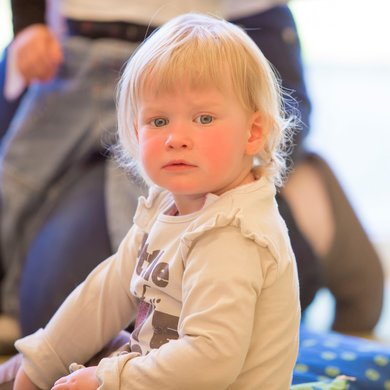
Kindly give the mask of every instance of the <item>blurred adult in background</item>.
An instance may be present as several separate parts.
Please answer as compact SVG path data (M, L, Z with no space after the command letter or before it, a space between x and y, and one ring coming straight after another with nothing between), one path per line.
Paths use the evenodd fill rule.
M146 190L118 169L114 161L108 157L107 146L113 143L116 121L114 95L120 70L129 55L145 37L161 24L177 14L189 11L212 12L244 27L279 73L283 86L296 101L302 123L294 138L293 170L278 200L280 210L287 223L297 260L301 287L301 304L303 310L309 305L318 289L324 284L336 298L334 329L344 331L369 331L376 324L382 308L383 272L376 253L330 168L321 157L305 150L304 139L309 129L310 104L305 86L299 40L293 17L285 1L242 0L148 1L63 0L55 4L61 17L60 35L46 22L48 7L43 0L28 1L12 0L14 36L1 66L3 93L1 104L1 130L3 134L0 151L1 253L4 274L1 283L0 347L8 347L18 336L29 334L45 324L75 285L82 281L95 265L113 253L131 224L137 197Z

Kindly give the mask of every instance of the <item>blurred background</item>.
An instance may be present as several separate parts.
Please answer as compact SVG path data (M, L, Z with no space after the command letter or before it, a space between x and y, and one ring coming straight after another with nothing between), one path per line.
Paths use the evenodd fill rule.
M333 167L358 214L382 258L389 280L390 274L390 124L388 118L390 110L390 24L388 20L390 13L390 0L291 0L290 5L296 19L301 38L309 93L313 104L312 131L307 141L311 148L323 154ZM0 0L0 51L8 43L12 36L9 0ZM327 320L321 322L322 305L333 305L325 291L316 298L321 303L313 309L312 318L313 326L319 328L327 326ZM390 292L388 291L383 318L378 326L378 334L389 337L390 330Z
M302 40L309 93L313 101L312 132L308 140L310 145L327 157L332 164L369 233L379 249L388 260L387 265L390 272L390 207L388 203L390 196L390 164L389 159L390 123L387 119L389 111L390 99L390 26L388 20L390 13L390 0L292 0L291 5L294 12Z
M387 274L388 284L383 314L376 330L376 334L383 339L389 340L390 336L390 171L390 123L387 119L390 111L390 45L388 41L390 34L390 25L388 21L390 13L390 0L293 0L290 4L295 16L301 38L305 63L308 88L313 105L312 124L312 131L307 141L312 148L327 157L338 176L353 205L381 256ZM317 295L317 302L307 319L312 327L322 330L330 326L329 317L324 314L324 307L331 307L333 303L329 293L325 291Z

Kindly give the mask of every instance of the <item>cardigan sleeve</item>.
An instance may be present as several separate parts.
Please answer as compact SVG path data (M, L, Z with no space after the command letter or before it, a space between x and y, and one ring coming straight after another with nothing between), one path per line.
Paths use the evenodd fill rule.
M11 0L12 19L13 25L13 31L15 35L22 30L30 25L38 23L45 23L46 4L45 0Z
M33 382L41 388L50 388L56 379L69 373L68 368L71 362L86 363L135 318L137 307L137 302L130 292L130 282L138 249L138 240L141 236L133 227L115 255L99 264L83 283L76 288L61 306L45 328L16 342L16 347L23 355L23 366L26 373Z

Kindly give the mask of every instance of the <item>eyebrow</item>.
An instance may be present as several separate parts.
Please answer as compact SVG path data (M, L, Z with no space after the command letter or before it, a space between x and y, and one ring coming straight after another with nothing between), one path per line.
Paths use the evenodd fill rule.
M223 105L221 101L213 99L214 100L207 100L207 98L203 100L199 100L195 102L191 100L191 106L192 104L195 108L214 107L219 107ZM148 103L144 104L145 109L140 109L138 110L139 112L144 111L144 112L151 111L163 111L167 108L165 103L160 103L162 104L158 106L156 105L152 105Z

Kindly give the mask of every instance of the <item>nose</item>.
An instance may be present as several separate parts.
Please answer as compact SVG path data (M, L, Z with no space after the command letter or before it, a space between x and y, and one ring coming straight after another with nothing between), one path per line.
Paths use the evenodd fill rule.
M169 149L181 150L182 149L191 149L192 147L192 141L189 135L185 131L178 129L177 130L173 129L168 134L165 143L166 148Z

